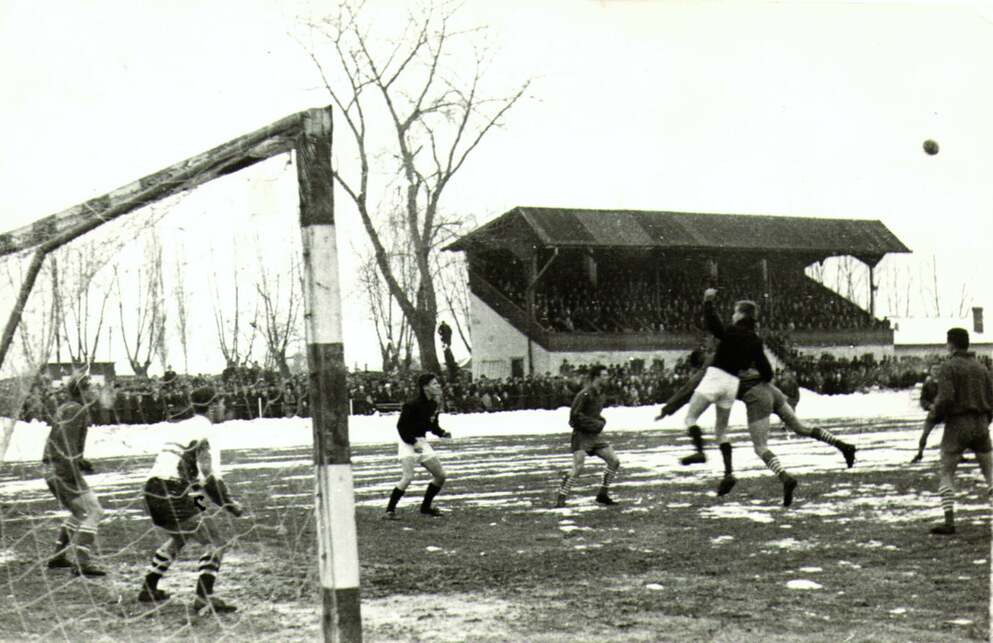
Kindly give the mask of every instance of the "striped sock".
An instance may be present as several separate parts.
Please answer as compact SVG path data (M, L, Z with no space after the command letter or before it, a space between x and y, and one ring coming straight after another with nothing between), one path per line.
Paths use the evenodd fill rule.
M61 555L69 546L73 537L79 528L80 524L79 520L72 515L64 521L59 530L56 542L56 553Z
M150 566L150 568L145 578L145 583L150 590L155 590L160 579L164 576L175 559L176 554L169 545L169 542L158 548L154 554Z
M839 448L845 443L829 431L818 427L811 429L810 436L815 439L826 443L837 448Z
M558 494L562 497L566 497L570 494L574 480L574 478L571 474L567 473L563 477Z
M196 592L198 596L205 597L213 593L214 583L221 564L221 552L212 550L202 555L199 560L198 565L199 578L197 583Z
M607 494L609 487L615 477L620 467L619 463L612 467L608 465L606 470L603 475L602 484L600 492L602 494Z
M941 500L941 504L944 514L945 524L949 526L954 526L954 499L955 493L953 487L949 485L939 485L939 493Z
M774 453L770 451L766 451L760 456L770 470L777 475L780 480L784 481L790 477L785 471Z

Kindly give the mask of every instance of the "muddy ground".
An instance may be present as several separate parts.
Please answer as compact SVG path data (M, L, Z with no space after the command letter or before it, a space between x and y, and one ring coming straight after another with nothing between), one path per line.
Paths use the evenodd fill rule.
M931 449L923 465L907 465L916 444L917 419L816 422L855 442L861 449L856 467L848 471L833 448L776 431L771 446L801 481L794 507L782 509L780 483L766 472L741 433L734 436L741 481L728 498L715 497L719 455L712 449L709 464L689 469L676 464L687 443L679 430L609 433L624 466L612 493L622 504L603 509L592 502L603 464L592 460L567 509L550 508L558 478L568 461L566 434L466 438L436 443L450 480L437 502L446 514L434 520L415 511L428 476L420 472L396 522L382 520L383 504L397 476L394 446L359 445L353 448L365 639L371 641L930 641L987 640L989 632L990 578L990 506L974 462L962 465L958 498L959 534L950 538L931 536L926 529L940 519L934 470L937 454ZM5 464L0 472L0 597L0 638L7 640L238 640L290 641L319 639L311 458L307 448L226 451L227 479L251 512L241 519L219 518L232 541L216 591L239 608L236 614L195 616L190 611L198 552L192 545L160 584L175 598L151 611L134 600L151 553L162 539L144 514L139 491L151 458L106 458L94 462L99 472L89 478L109 513L101 527L102 562L111 572L105 580L81 580L44 567L59 515L33 464Z

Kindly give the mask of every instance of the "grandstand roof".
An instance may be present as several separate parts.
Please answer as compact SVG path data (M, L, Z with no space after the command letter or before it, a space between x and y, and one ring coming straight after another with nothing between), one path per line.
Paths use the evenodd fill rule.
M448 245L446 250L463 251L475 247L505 247L525 242L541 247L561 247L717 249L758 251L764 250L809 255L831 256L845 254L854 256L879 257L892 252L911 252L881 221L873 220L808 218L785 216L715 214L656 211L576 209L518 206Z

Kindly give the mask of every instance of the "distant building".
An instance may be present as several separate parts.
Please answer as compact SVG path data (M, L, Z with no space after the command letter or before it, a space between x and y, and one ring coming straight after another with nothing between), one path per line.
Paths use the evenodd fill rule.
M973 308L973 316L965 318L891 318L894 332L894 353L895 357L942 354L946 351L945 334L950 327L962 327L970 332L970 349L981 355L993 357L993 332L985 332L983 321L983 307Z
M115 366L113 362L93 362L87 372L93 385L113 384L116 378ZM45 373L52 382L58 382L64 384L73 374L86 369L85 365L70 363L47 363Z

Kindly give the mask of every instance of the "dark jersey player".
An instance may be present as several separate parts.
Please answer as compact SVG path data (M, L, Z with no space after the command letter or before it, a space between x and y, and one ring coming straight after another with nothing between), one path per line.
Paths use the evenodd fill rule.
M70 512L70 516L62 523L57 536L55 554L47 563L49 568L71 568L76 575L91 576L104 576L106 572L93 563L93 552L99 522L104 512L95 494L83 477L84 465L83 453L89 420L87 408L91 403L88 378L84 375L76 375L67 384L68 400L57 408L43 454L44 476L46 484L61 506ZM76 556L70 558L70 550L74 547Z
M725 471L718 490L719 496L730 492L736 482L733 472L731 444L727 436L727 428L731 409L737 396L740 381L737 373L753 367L757 369L760 379L770 383L774 374L765 353L763 343L755 331L758 311L756 303L746 300L735 302L731 325L725 327L715 309L714 300L718 291L709 287L704 293L704 318L707 329L718 341L711 365L706 368L703 376L690 398L689 407L684 421L696 452L683 458L683 465L706 462L703 446L702 432L697 423L700 417L712 403L716 407L715 433L722 455Z
M425 515L436 517L442 513L432 505L433 500L442 488L446 480L446 474L440 461L426 438L429 431L443 438L450 438L451 434L441 428L438 423L439 407L442 397L442 387L436 375L432 373L424 373L417 379L418 396L403 405L397 425L399 435L398 448L398 456L401 466L401 477L392 492L386 510L386 518L396 519L396 506L414 478L415 465L419 463L432 474L432 479L427 488L420 507L420 512Z
M602 390L608 378L606 366L596 365L589 370L589 382L576 396L570 410L569 424L572 429L570 448L573 460L571 469L563 477L557 496L555 506L560 508L565 506L574 481L582 473L586 457L591 454L604 460L606 467L599 490L595 499L597 503L608 506L617 504L609 495L609 487L619 469L620 463L610 444L601 436L606 423L602 415L605 399Z
M965 449L973 451L987 485L988 493L993 495L993 461L989 427L993 414L993 377L969 349L970 341L968 331L959 327L947 330L946 345L950 357L939 368L937 394L924 423L918 451L912 462L920 462L930 433L936 424L945 423L941 446L939 491L945 522L931 529L931 533L938 535L950 535L956 532L954 514L955 472Z

